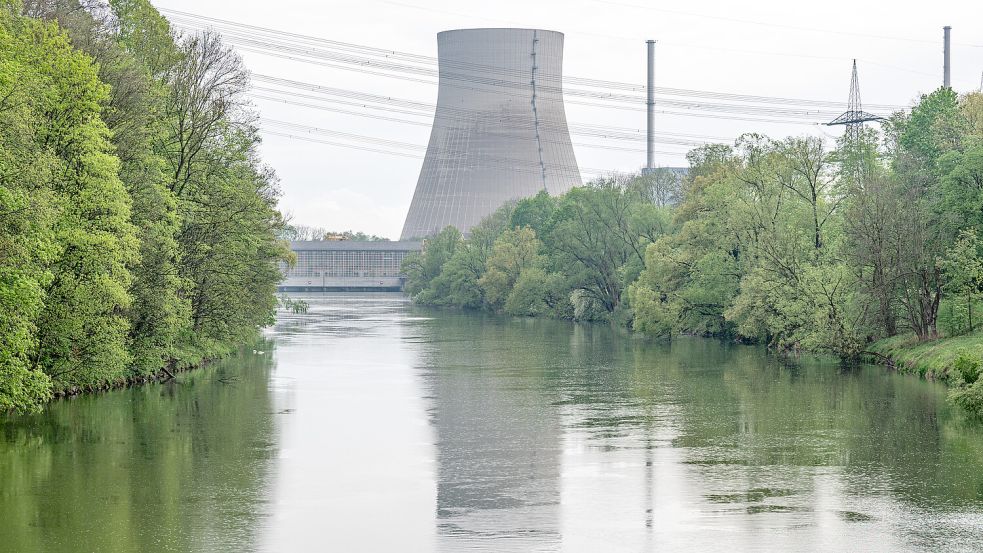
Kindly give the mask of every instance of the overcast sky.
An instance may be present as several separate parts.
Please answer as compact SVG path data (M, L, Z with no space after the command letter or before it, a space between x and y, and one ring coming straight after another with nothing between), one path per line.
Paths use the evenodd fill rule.
M852 58L857 58L864 104L909 105L918 94L935 90L942 82L942 26L953 26L952 85L959 93L979 89L983 72L983 3L971 0L927 2L865 2L836 0L820 2L691 0L687 2L657 2L642 0L499 0L495 2L464 0L245 1L241 0L153 0L160 7L372 47L436 56L436 33L446 29L515 26L565 32L564 75L645 84L645 39L657 39L656 86L751 95L846 102ZM281 206L298 223L340 230L353 229L397 239L414 190L422 160L265 135L263 157L279 174L283 191ZM340 88L435 103L437 88L432 85L313 65L249 52L241 52L251 72ZM253 101L263 117L356 134L426 145L429 127L328 112L258 99ZM659 114L656 123L658 130L731 140L743 132L755 131L774 136L814 134L836 137L843 128ZM601 108L567 103L568 122L644 129L644 112ZM645 154L577 146L576 153L580 167L633 172L644 164ZM657 159L659 165L684 166L685 146L659 144ZM644 143L575 138L573 142L644 148Z

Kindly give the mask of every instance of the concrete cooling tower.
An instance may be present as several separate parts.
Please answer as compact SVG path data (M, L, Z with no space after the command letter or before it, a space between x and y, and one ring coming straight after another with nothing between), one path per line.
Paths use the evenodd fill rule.
M465 233L507 201L532 196L543 190L555 195L582 184L567 126L562 95L562 65L563 33L528 29L466 29L438 33L439 83L437 106L427 152L400 239L425 238L451 224Z

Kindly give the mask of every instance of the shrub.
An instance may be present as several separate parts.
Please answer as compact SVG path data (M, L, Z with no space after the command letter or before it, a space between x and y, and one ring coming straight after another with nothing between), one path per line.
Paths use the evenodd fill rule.
M971 385L977 382L981 371L981 363L979 358L973 356L965 351L961 351L953 364L955 371L967 385Z
M964 409L977 416L983 416L983 380L976 380L973 384L961 386L950 391L949 397L955 403Z

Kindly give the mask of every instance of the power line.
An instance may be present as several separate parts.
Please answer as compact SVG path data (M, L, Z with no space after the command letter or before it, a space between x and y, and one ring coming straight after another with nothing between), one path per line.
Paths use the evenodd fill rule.
M436 65L437 59L431 56L348 43L205 16L164 9L163 12L175 14L174 19L189 22L180 25L203 28L201 21L211 22L211 26L232 29L233 39L251 44L253 48L290 49L290 41L321 44L331 49L380 57L390 60L399 59L419 64ZM790 104L843 109L847 106L843 102L748 95L674 88L657 87L657 94L677 96L688 96L744 102ZM645 90L644 85L572 76L568 76L563 79L570 83L596 88L609 88L641 92ZM435 70L402 64L375 62L385 69L407 71L434 77L438 74ZM444 65L456 69L466 69L470 71L486 71L501 74L501 68L471 64L451 64ZM336 53L326 53L323 48L319 49L309 47L305 50L293 49L294 53L314 57L332 55L339 59ZM359 64L372 63L368 58L341 57L341 61ZM268 39L260 40L255 32L291 39L272 42ZM883 104L870 104L871 108L893 110L907 106ZM252 32L246 36L234 29L245 29Z
M808 109L779 108L762 106L726 104L707 102L695 102L663 98L655 101L657 105L687 109L736 113L751 115L769 115L781 117L791 117L814 118L818 120L827 120L840 112ZM335 64L315 62L274 51L264 53L288 59L359 72L435 85L434 81L399 75L374 72L363 67L377 65L372 62L354 63L352 67L342 66ZM609 102L636 104L643 104L644 98L640 96L575 89L567 89L562 91L564 95L580 97ZM517 84L509 81L474 78L461 74L448 74L440 75L445 79L494 87L509 88L518 88ZM559 93L559 87L551 87L544 85L544 89ZM518 96L518 92L499 91L500 93ZM476 89L475 87L448 84L459 88ZM607 106L594 102L588 105ZM239 44L234 38L230 43ZM312 54L302 54L308 56Z
M240 50L360 73L434 85L438 76L442 84L469 89L494 88L496 93L520 95L509 88L521 88L524 97L526 84L517 82L524 74L513 75L498 67L461 63L442 63L430 56L337 41L171 10L160 10L172 13L176 25L193 30L215 27L222 32L226 41ZM653 90L661 97L655 103L663 108L658 113L669 116L699 117L773 123L815 125L835 114L822 108L839 108L842 102L760 96L660 87ZM258 74L253 79L283 88L260 87L254 89L273 95L249 93L250 97L325 111L412 125L427 126L427 122L297 101L298 96L321 102L418 117L433 117L435 105L422 102ZM575 97L566 103L598 108L639 111L644 109L644 97L636 93L646 89L636 84L569 76L562 80L584 88L561 88L560 75L537 74L537 89ZM404 150L419 151L426 149L423 145L337 131L272 119L263 119L261 129L271 135L312 141L334 146L408 157L422 157ZM639 129L572 123L570 127L571 134L603 139L644 141ZM660 132L660 143L688 147L703 146L707 140L731 140ZM442 109L440 115L433 123L489 117L502 121L503 116L484 114L471 110ZM529 161L479 155L483 165L521 170L523 165L536 165ZM467 152L442 150L431 145L431 154L447 157L451 162L475 155ZM575 142L578 147L634 152L645 151L639 148ZM550 171L604 173L599 169L551 166ZM512 123L520 129L530 124L517 117ZM659 151L662 155L683 156L683 152ZM311 139L312 134L343 140ZM878 105L883 109L895 109L902 106ZM295 90L304 90L315 94L301 94ZM275 95L290 95L289 100Z
M646 5L642 5L610 0L591 0L595 3L668 13L703 19L713 19L727 22L811 32L855 36L867 38L928 44L937 44L935 39L918 39L907 37L862 33L837 29L824 29L812 27L773 23L732 17L697 13ZM963 46L978 48L983 46L969 43L959 43Z
M387 153L400 156L422 158L422 154L413 154L400 150L426 151L433 155L456 161L461 161L474 157L480 158L482 167L491 167L536 173L540 172L539 163L531 160L492 156L484 154L474 155L467 151L404 143L399 145L387 146L389 141L375 137L344 133L348 139L367 142L369 146L331 141L322 142L339 147L348 147L380 153ZM292 137L297 138L313 134L318 135L335 136L340 133L326 129L300 124L276 120L262 119L259 126L264 133L279 134L288 134ZM605 173L606 169L586 168L554 164L548 164L547 169L552 172L556 171L574 173L579 171L587 173ZM668 154L683 155L677 152L664 152ZM293 129L293 133L282 129ZM271 130L268 126L275 127Z
M332 87L261 74L253 74L252 78L258 81L285 87L298 89L325 95L356 99L371 103L392 104L403 108L431 110L435 109L435 105L422 102ZM747 117L739 114L701 113L692 110L683 112L662 109L656 112L664 115L747 121L751 122L811 125L820 125L823 120L779 119L756 117ZM634 105L600 104L593 102L583 102L575 100L565 100L567 104L581 105L631 111L643 111L646 107Z
M428 118L431 122L414 121L340 109L300 102L292 99L281 98L250 92L246 94L251 97L326 111L369 118L395 121L422 126L431 126L435 107L431 105L430 109L418 111L360 102L337 99L253 85L252 90L288 95L292 98L306 98L326 103L353 106L390 113L395 113ZM581 123L570 123L569 128L571 133L602 138L609 138L613 137L644 141L644 133L637 128L605 126ZM700 139L705 141L730 142L732 138L685 133L657 132L656 135L662 137L676 137ZM474 119L476 112L465 110L456 110L461 114L450 118L462 120ZM515 124L530 126L526 121L514 121Z
M596 144L577 142L573 142L573 146L616 151L637 152L644 152L645 150L641 148L637 148ZM708 144L708 142L697 141L678 139L657 139L656 143L667 145L675 145L691 147L696 147ZM263 117L262 121L275 124L281 124L294 126L298 126L299 124L288 123ZM331 136L352 137L359 136L334 131L330 131ZM397 122L418 124L419 122L382 117L383 119ZM664 151L663 154L680 155L684 155L686 152L668 152ZM517 136L513 139L528 140L533 140L534 138ZM404 146L417 147L423 147L413 144L403 143ZM323 131L314 127L305 126L306 129L312 130ZM557 141L545 141L548 143L557 143ZM324 133L330 133L327 130L323 130ZM431 126L424 123L425 126Z
M796 53L781 51L768 51L739 49L732 46L724 47L709 46L703 43L688 43L664 40L660 42L671 47L693 48L724 52L729 54L736 53L747 53L747 54L830 60L839 62L850 58ZM521 23L502 19L477 16L473 13L469 14L438 9L390 0L374 0L380 3L436 13L448 14L471 19L475 18L505 23L511 26L525 26ZM646 37L631 37L624 35L614 35L581 30L569 29L566 33L623 41L630 41L634 43L641 43ZM872 60L860 60L869 63L876 63ZM979 45L969 45L975 47Z
M425 155L389 149L339 142L317 138L303 134L299 134L268 128L261 125L259 128L264 134L343 148L365 151L382 154L415 159L423 159ZM602 175L618 172L616 170L595 168L580 167L576 169L585 174ZM539 173L538 169L529 170L517 168L512 163L492 163L485 166L498 167L503 167L521 172ZM675 152L655 152L663 154L680 155ZM448 153L437 150L437 155ZM558 166L547 166L550 170Z
M432 127L432 123L342 109L250 92L250 97L329 112L426 127ZM639 130L622 127L606 127L573 123L569 127L571 134L598 138L642 141L646 138ZM734 139L679 133L656 133L659 143L693 146L703 145L709 141L722 141L729 142ZM442 118L458 121L471 121L480 116L477 112L472 112L467 115L446 115ZM519 129L532 130L532 124L518 118L509 125ZM433 117L433 113L417 113L404 110L393 110L402 113ZM559 128L549 123L542 123L545 128ZM385 107L374 107L372 108L387 111ZM259 87L279 93L285 92ZM325 100L313 96L321 102ZM500 121L504 117L495 117ZM293 97L297 93L290 93Z

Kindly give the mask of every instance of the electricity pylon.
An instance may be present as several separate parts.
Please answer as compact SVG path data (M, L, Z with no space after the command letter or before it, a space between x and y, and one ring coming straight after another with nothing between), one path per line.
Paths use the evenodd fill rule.
M856 158L855 177L859 181L869 173L869 167L866 142L864 135L865 122L881 121L885 118L862 111L856 60L854 58L853 63L850 91L847 111L828 123L827 126L844 125L846 129L845 134L845 146Z

